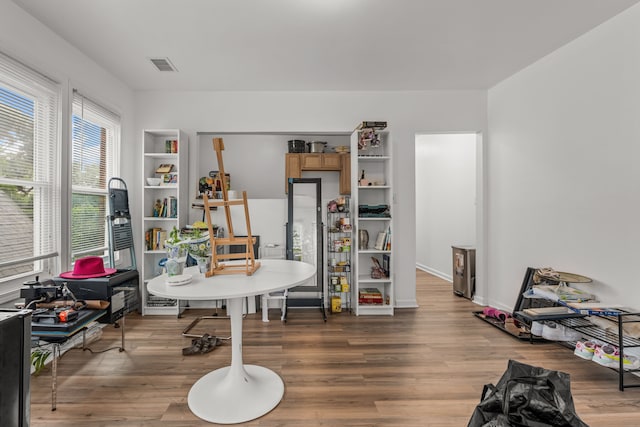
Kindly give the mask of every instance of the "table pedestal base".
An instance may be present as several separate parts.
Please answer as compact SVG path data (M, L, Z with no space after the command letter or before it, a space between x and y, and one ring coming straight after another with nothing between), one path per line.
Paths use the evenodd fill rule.
M218 369L200 378L191 388L188 395L188 404L191 411L200 418L210 422L222 424L232 424L250 421L267 413L278 405L284 395L284 383L279 375L267 368L254 365L244 365L237 369L230 366Z

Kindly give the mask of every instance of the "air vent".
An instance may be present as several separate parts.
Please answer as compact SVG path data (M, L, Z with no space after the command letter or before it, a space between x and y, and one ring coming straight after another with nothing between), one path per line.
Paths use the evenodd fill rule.
M168 58L148 58L151 62L156 68L158 70L162 72L177 72L177 70Z

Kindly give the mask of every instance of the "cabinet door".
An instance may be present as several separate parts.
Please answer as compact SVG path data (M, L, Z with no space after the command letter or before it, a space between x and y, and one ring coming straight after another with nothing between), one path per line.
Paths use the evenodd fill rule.
M349 155L340 155L341 159L340 180L339 186L340 188L340 194L351 194L351 159Z
M322 169L323 165L323 160L321 154L302 154L302 169L307 170L317 170Z
M335 170L340 170L341 168L341 158L340 154L323 154L322 157L322 167L326 169Z
M300 154L293 154L289 153L286 154L285 169L285 193L288 192L288 178L301 178L301 163Z

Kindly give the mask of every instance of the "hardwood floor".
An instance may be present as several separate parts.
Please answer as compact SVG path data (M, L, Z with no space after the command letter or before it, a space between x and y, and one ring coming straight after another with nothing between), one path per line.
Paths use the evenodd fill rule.
M255 426L438 426L465 426L479 400L484 384L497 382L511 358L525 363L570 373L574 401L578 415L590 426L640 426L640 388L618 392L616 372L574 356L570 350L555 343L532 344L518 340L470 314L479 307L468 300L452 295L451 284L418 270L417 289L419 308L397 310L395 317L357 317L344 313L333 315L324 324L318 311L309 309L291 310L287 324L280 323L277 309L270 313L271 323L262 323L260 314L250 315L244 320L244 363L266 366L279 373L285 382L285 394L281 403L269 414L245 424ZM188 310L182 318L130 315L126 319L126 352L111 351L99 354L73 350L64 355L58 366L58 409L51 412L50 369L31 379L31 427L142 426L211 426L191 414L187 404L187 394L192 384L207 372L229 364L231 347L227 343L204 355L182 356L181 349L191 343L180 334L196 315L210 314L199 310ZM101 340L91 344L95 350L119 345L120 331L108 325ZM230 335L228 320L204 320L198 329L224 336Z

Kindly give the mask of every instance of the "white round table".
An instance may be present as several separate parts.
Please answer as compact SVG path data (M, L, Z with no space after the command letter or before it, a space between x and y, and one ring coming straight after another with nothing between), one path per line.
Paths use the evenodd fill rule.
M213 371L200 378L192 387L188 395L188 404L191 411L200 418L207 421L222 424L230 424L246 422L266 414L278 405L284 395L284 383L278 374L264 367L253 365L244 365L242 355L242 308L243 298L286 289L300 284L312 278L317 270L312 264L296 261L266 259L260 260L261 266L253 275L237 274L216 275L207 279L196 267L185 268L185 274L190 274L193 278L190 283L183 285L167 285L165 273L149 281L147 285L148 292L161 297L185 300L211 300L228 299L227 305L231 323L232 351L231 365Z

